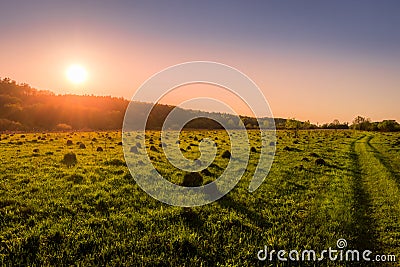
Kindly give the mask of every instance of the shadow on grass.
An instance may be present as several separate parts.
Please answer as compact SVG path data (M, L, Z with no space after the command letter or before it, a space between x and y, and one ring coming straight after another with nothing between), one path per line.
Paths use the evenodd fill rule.
M238 213L243 215L247 218L256 226L262 229L270 228L272 225L268 220L258 213L249 209L245 204L235 200L228 194L216 202L223 208L228 209L232 209ZM182 218L184 223L190 227L194 229L200 230L204 227L205 221L198 212L198 210L191 208L184 208L180 213L181 218ZM236 222L233 224L241 224L235 226L246 227L240 222Z
M387 170L394 179L397 184L397 185L400 190L400 177L399 173L395 170L390 162L390 160L386 157L377 149L373 146L370 142L373 137L371 136L369 136L366 143L370 149L371 149L374 154L375 158L377 158L379 161Z
M241 214L248 218L250 220L256 225L262 229L270 228L272 225L269 221L257 212L250 210L247 205L238 201L233 199L229 194L227 194L217 202L221 207L235 210L236 212Z
M183 209L180 214L182 218L184 223L190 227L194 229L199 229L203 228L204 224L204 222L196 211L191 208L183 208Z

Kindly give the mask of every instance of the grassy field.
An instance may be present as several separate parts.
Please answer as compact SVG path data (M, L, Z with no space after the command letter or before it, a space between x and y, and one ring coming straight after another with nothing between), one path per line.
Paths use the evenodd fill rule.
M318 251L336 246L338 238L346 238L349 249L368 249L377 254L393 254L400 258L400 134L345 131L301 131L298 139L289 131L278 131L275 159L270 172L262 185L253 193L248 193L248 186L255 168L259 151L257 132L253 131L250 135L251 146L254 147L246 173L237 186L223 198L209 205L187 209L162 204L149 196L138 187L126 167L122 150L120 132L5 134L0 135L1 162L0 171L0 265L108 265L235 266L276 265L270 262L259 262L257 252L267 246L272 249L298 250L311 249ZM198 143L203 137L212 137L218 145L218 158L201 174L206 182L212 181L224 170L229 160L221 157L222 153L230 147L225 131L183 131L181 145L184 155L193 159L199 156ZM157 169L177 184L182 180L184 173L173 169L159 151L150 151ZM64 155L73 151L77 157L77 165L69 166L62 162ZM149 146L161 146L156 132L149 132ZM322 262L327 265L346 265L346 262Z

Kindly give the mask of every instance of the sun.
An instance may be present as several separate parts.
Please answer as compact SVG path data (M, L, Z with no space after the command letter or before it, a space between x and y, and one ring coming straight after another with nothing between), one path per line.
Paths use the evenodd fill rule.
M69 66L66 72L66 73L68 80L75 84L80 84L86 81L88 75L86 69L80 65L75 64L70 66Z

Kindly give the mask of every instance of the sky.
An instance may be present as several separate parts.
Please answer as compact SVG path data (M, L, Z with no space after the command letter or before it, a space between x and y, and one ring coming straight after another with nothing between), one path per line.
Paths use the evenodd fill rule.
M400 2L387 0L379 1L318 1L314 0L296 1L81 1L22 1L16 0L1 3L0 12L0 78L8 77L21 83L27 83L38 89L49 90L59 94L85 94L121 96L130 100L141 84L154 74L172 65L190 61L215 61L234 67L250 77L262 91L275 117L294 118L320 124L338 119L342 122L351 122L358 114L375 120L394 119L400 122L400 110L397 105L400 98ZM163 98L161 102L176 105L185 99L210 94L215 98L233 105L240 114L249 115L250 110L232 95L219 87L193 85L180 88ZM87 82L77 85L66 79L66 69L73 64L79 64L88 71ZM209 111L217 109L211 105L190 106Z

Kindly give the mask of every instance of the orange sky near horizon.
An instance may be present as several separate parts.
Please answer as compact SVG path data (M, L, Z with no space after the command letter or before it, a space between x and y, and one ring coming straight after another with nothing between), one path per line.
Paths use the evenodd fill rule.
M164 104L172 104L187 109L204 110L205 108L216 112L227 113L231 113L228 109L212 100L220 101L228 106L238 115L246 115L254 117L254 113L248 105L239 97L226 89L213 85L201 83L203 84L192 84L179 87L174 89L159 100L159 103ZM203 100L196 103L185 103L183 102L196 98L203 98ZM205 98L211 98L210 102Z
M223 58L222 53L218 56L208 57L208 60L220 62L236 67L247 75L260 87L269 103L275 117L292 117L302 120L310 120L314 123L330 122L334 119L351 122L352 118L358 115L370 117L374 120L391 119L400 120L400 114L392 98L374 99L365 97L369 91L376 91L383 86L392 91L397 90L400 79L396 73L387 72L380 67L385 63L365 64L361 61L348 62L344 59L327 57L323 60L324 55L290 55L287 51L277 52L275 56L266 56L256 51L247 51L239 57L234 57L230 55L233 51L226 50ZM19 64L12 67L7 66L7 72L2 72L3 77L7 76L20 82L25 82L39 89L50 90L58 94L87 94L121 96L130 99L138 87L148 78L162 69L172 65L201 58L201 56L191 56L193 51L181 50L175 54L151 53L152 47L152 42L146 46L137 44L130 54L113 54L107 53L112 45L116 46L116 50L127 49L125 44L108 44L104 42L93 49L82 47L78 48L60 47L56 45L50 48L52 53L44 55L31 56L31 65L24 63L22 69ZM89 74L89 78L85 83L76 85L67 80L65 73L68 66L75 63L80 64L86 68ZM176 105L182 100L197 95L191 90L180 89L181 98L177 100L175 95L168 97L161 102ZM24 53L17 53L10 60L24 62ZM227 96L225 92L213 92L212 96L221 99ZM248 109L240 107L241 115L251 115ZM210 90L200 89L200 95L205 96ZM392 114L382 111L381 107L393 110ZM6 69L2 62L0 64L1 69ZM175 45L170 43L171 51ZM43 44L38 43L38 49ZM35 62L42 62L38 66ZM362 90L366 94L359 94Z
M400 122L400 110L396 103L400 96L400 56L375 53L361 47L342 46L327 42L315 42L300 40L296 42L290 42L278 37L271 37L266 41L256 34L249 40L238 37L204 38L205 34L192 35L187 32L177 32L155 33L144 27L135 26L133 30L128 31L126 25L122 26L116 22L116 18L101 18L105 11L100 11L96 16L74 18L62 17L58 20L54 17L33 19L31 31L22 30L22 26L13 26L20 30L9 31L1 45L0 78L8 77L21 83L27 83L38 89L49 90L59 94L87 94L120 96L130 99L136 90L146 79L165 68L180 63L197 60L218 62L232 66L247 75L259 86L268 102L275 117L294 118L320 124L338 119L342 122L350 122L358 115L369 117L373 120L394 119ZM162 103L177 105L183 100L198 95L211 95L216 98L232 103L243 115L250 115L248 109L223 90L213 90L202 84L197 91L184 86L163 99ZM88 73L88 80L81 84L74 84L67 80L65 73L68 67L73 64L80 64L85 67ZM203 108L207 111L214 111L208 107ZM122 11L114 11L115 15Z

